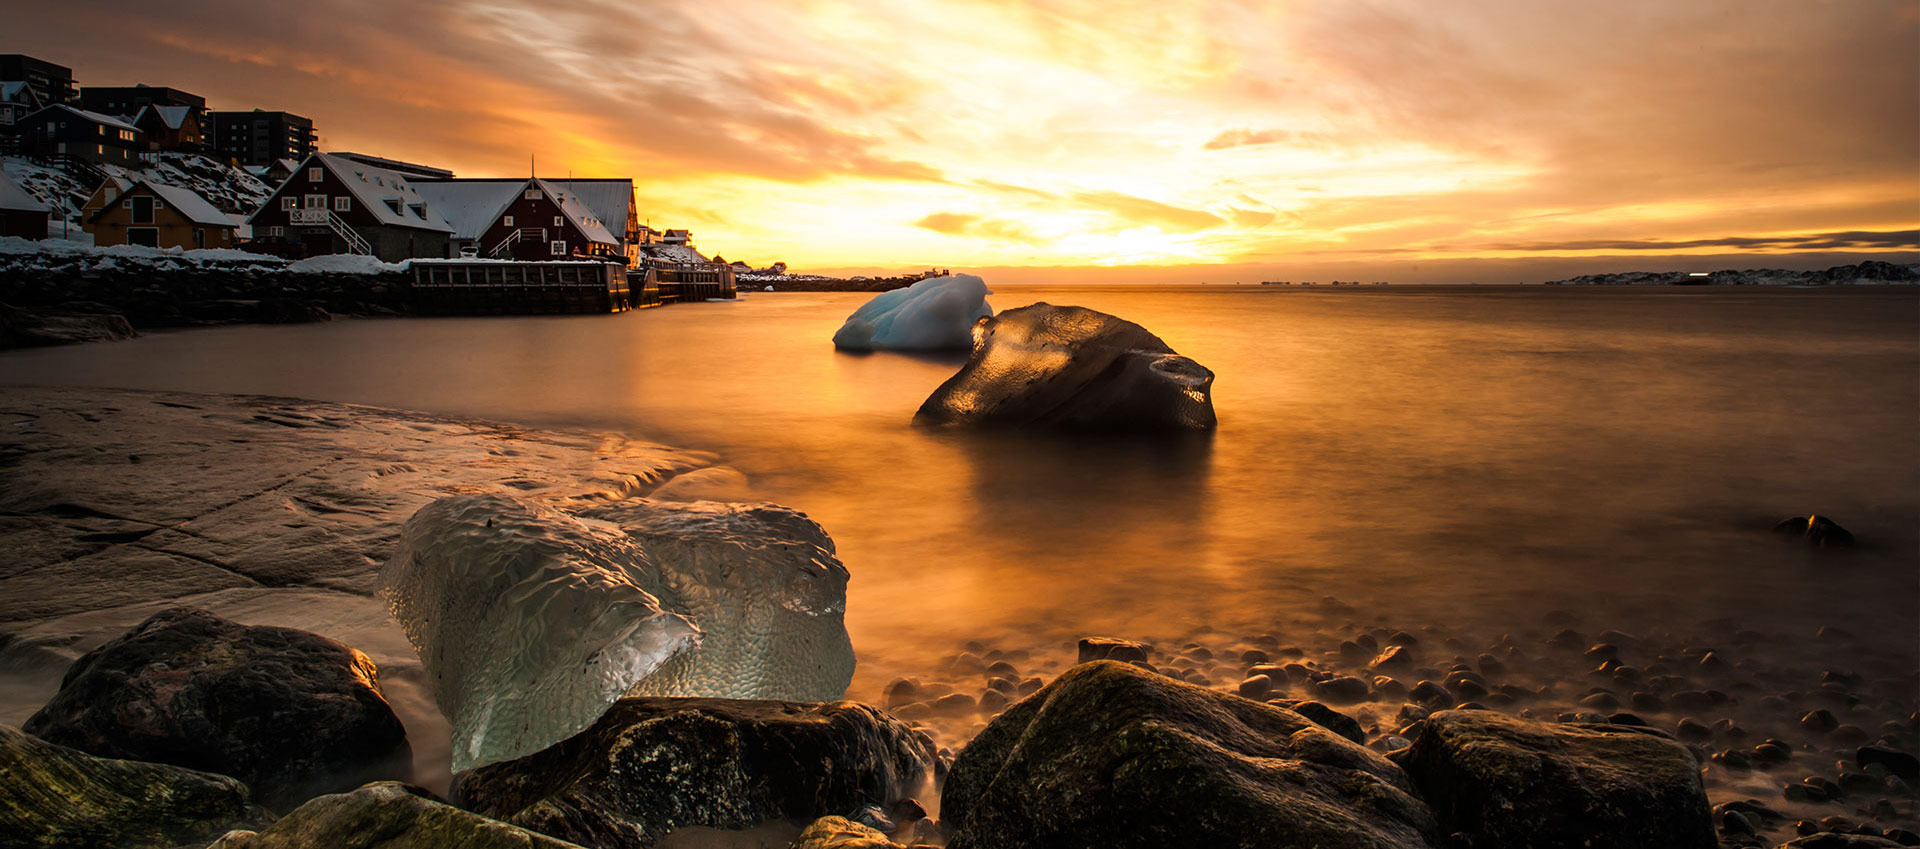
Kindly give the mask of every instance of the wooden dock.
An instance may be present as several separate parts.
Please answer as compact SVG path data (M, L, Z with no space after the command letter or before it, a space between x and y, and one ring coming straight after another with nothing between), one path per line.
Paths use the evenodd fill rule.
M656 263L648 264L644 270L646 279L658 287L661 303L694 302L709 300L731 300L737 298L734 273L730 266L716 263Z
M464 259L438 260L414 260L410 302L418 315L497 315L619 312L674 303L737 298L732 267L711 263L653 263L632 269L621 263L585 260L563 261L511 261Z

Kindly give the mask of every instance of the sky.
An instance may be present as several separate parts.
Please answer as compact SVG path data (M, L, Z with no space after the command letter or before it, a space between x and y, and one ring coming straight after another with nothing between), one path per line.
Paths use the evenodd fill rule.
M544 176L632 176L652 226L690 228L703 251L755 264L852 273L936 267L992 271L989 281L1524 280L1633 268L1819 267L1867 258L1920 262L1920 0L1743 0L1224 2L1086 0L814 2L810 0L308 0L89 1L11 4L0 52L22 52L72 67L82 85L166 84L206 96L212 108L283 109L313 118L324 146L449 168L464 176L524 175L531 156Z

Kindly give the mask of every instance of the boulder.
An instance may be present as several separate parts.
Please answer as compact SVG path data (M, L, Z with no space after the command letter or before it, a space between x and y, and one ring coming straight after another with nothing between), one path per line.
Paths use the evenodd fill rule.
M30 311L0 303L0 349L50 346L130 339L137 335L130 323L122 315L59 309L44 311Z
M363 653L320 635L288 628L243 626L199 610L177 608L159 612L121 636L83 656L70 667L55 697L28 720L23 729L48 741L104 757L164 763L231 776L248 784L261 804L282 812L317 794L349 789L370 780L408 776L412 756L404 729L379 690L376 665Z
M1085 663L1095 660L1110 659L1133 663L1145 663L1148 658L1146 648L1138 643L1118 638L1100 637L1086 637L1078 641L1078 663Z
M811 703L742 700L635 697L618 700L587 730L528 757L483 766L456 776L452 798L463 808L546 834L602 849L648 848L676 829L692 826L741 830L779 819L803 824L824 816L853 814L869 804L886 809L926 781L937 755L929 739L876 709L851 702Z
M1389 761L1292 711L1191 685L1107 659L1076 666L990 723L959 755L949 773L942 796L941 821L953 827L952 849L1076 846L1129 847L1207 846L1230 847L1314 846L1329 849L1439 846L1435 823L1405 775Z
M1810 546L1819 548L1850 547L1854 545L1855 539L1851 533L1827 517L1815 515L1785 519L1776 524L1773 530L1777 533L1799 536Z
M231 778L167 765L95 757L74 749L49 743L8 727L0 726L0 847L114 847L118 849L156 849L206 841L232 828L256 825L263 817L251 803L247 786Z
M881 831L841 816L830 816L817 819L799 834L788 849L901 849L900 845L893 842Z
M376 782L350 792L315 797L260 831L237 830L224 835L207 849L438 849L581 849L576 845L464 811L427 795L425 790L396 782Z
M1177 354L1161 340L1135 323L1086 308L1040 304L1005 311L974 326L972 355L962 369L933 392L916 413L915 424L1035 427L1124 430L1211 429L1217 424L1210 396L1214 373L1190 359Z
M1476 710L1431 713L1412 745L1391 755L1408 772L1446 831L1466 834L1476 849L1639 849L1656 846L1672 849L1713 849L1717 843L1697 760L1687 748L1660 732L1641 726L1539 722Z

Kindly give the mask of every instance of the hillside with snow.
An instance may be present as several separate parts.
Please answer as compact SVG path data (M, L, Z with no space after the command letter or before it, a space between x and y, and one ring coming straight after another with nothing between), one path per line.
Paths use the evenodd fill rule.
M244 170L199 154L160 152L158 160L137 169L111 165L97 166L105 174L130 180L145 179L191 189L223 212L250 214L270 197L273 188ZM26 191L54 209L49 234L62 239L62 221L68 222L66 238L87 242L88 236L80 229L80 209L97 188L97 184L25 157L0 156L0 167Z

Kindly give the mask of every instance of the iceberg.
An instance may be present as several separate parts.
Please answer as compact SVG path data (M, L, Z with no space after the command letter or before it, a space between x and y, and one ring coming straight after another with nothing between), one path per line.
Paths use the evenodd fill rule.
M630 695L737 698L812 702L839 700L852 679L856 659L844 622L848 574L825 531L802 513L778 506L708 502L674 503L631 501L582 511L582 517L616 524L647 552L659 568L664 582L657 593L666 609L689 618L704 632L700 644L670 659L633 688Z
M389 609L419 654L433 696L452 726L454 771L531 754L586 728L636 683L697 643L700 631L685 617L663 610L654 591L664 582L645 552L616 529L592 525L551 509L489 494L441 498L420 509L404 524L399 552L384 566L382 578Z
M1037 303L982 320L972 329L973 349L967 363L928 397L915 415L916 425L987 425L1129 430L1212 429L1217 423L1210 396L1214 373L1174 350L1138 324L1085 308Z
M880 293L850 315L833 337L835 347L848 350L882 349L907 350L965 349L969 346L971 329L976 321L994 315L985 299L990 293L981 277L965 274L928 278L904 288Z
M636 499L566 513L501 495L464 495L433 501L414 515L403 528L400 551L386 564L383 580L388 605L421 658L431 691L453 728L454 771L528 755L583 731L622 695L825 701L840 699L851 680L856 660L844 622L848 574L825 531L802 513L777 506Z

